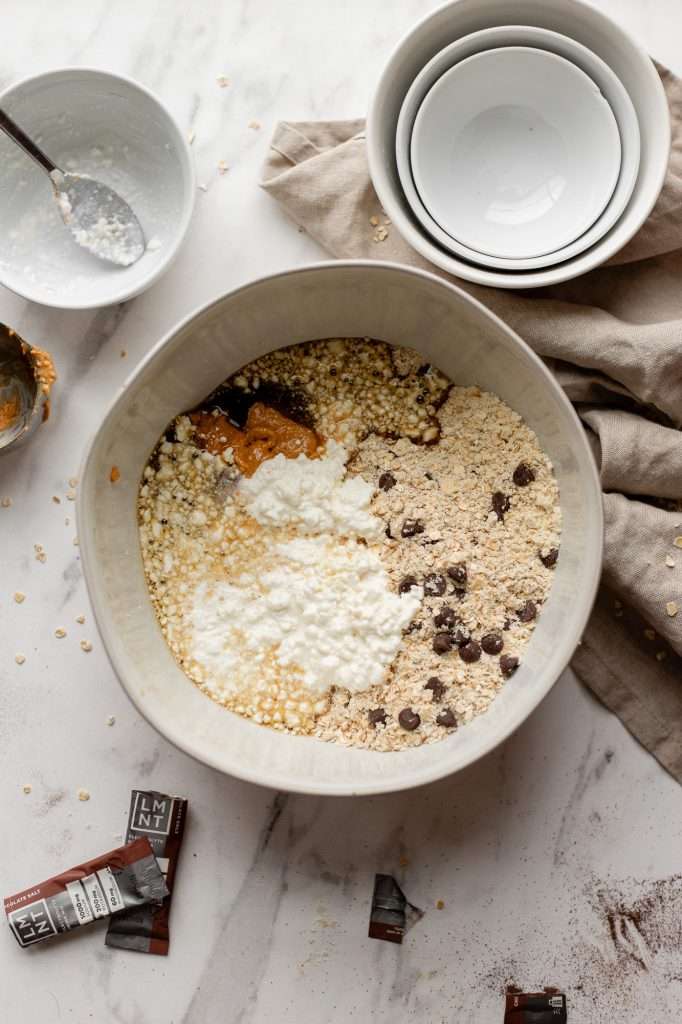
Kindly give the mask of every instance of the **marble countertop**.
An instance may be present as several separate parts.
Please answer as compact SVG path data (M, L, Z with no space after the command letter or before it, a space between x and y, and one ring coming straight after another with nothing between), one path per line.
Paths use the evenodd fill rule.
M219 775L172 748L142 721L122 693L98 639L82 579L69 484L104 407L139 359L178 319L214 296L250 278L320 257L318 246L292 226L256 184L270 134L279 118L353 117L363 113L385 58L404 29L435 4L432 0L204 0L200 3L73 0L51 5L26 0L3 20L2 86L26 74L64 64L98 65L136 77L160 95L186 130L192 129L200 190L188 238L172 270L146 294L124 305L95 312L59 312L32 305L0 289L0 319L54 354L59 374L51 421L27 447L0 462L0 533L0 675L3 839L0 860L3 895L117 844L125 827L130 788L141 785L184 794L190 799L190 818L172 916L172 949L167 959L107 949L100 926L23 951L0 929L3 1020L137 1024L306 1024L409 1020L501 1024L504 986L512 982L527 990L553 984L568 992L571 1024L671 1019L682 1003L679 951L680 789L568 672L528 722L506 744L465 772L424 789L380 798L322 799L278 794ZM598 0L660 60L682 73L680 0ZM398 947L366 938L373 872L392 871L425 915ZM37 562L33 545L42 544L48 559ZM219 176L218 160L226 160L231 170Z

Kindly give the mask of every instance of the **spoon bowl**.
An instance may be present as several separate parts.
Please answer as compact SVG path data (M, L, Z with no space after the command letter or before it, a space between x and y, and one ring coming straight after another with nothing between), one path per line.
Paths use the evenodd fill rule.
M61 216L77 243L96 257L121 266L130 266L142 256L145 250L145 238L138 220L130 206L120 195L107 185L89 176L63 172L56 170L50 174Z
M0 323L0 454L29 439L40 424L46 420L49 414L49 394L55 375L50 357L42 350L33 348L12 329Z

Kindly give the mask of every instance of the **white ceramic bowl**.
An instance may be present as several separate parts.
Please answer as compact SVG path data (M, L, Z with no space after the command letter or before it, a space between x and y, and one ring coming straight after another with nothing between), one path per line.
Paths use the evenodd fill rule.
M628 94L619 79L607 65L588 48L561 34L530 26L507 25L472 33L444 48L423 68L411 85L401 107L396 130L396 162L402 190L413 212L433 238L443 247L472 262L505 270L521 270L547 267L568 259L590 247L615 224L628 203L635 185L640 162L640 135L636 112ZM525 260L510 260L481 255L453 239L431 217L422 203L413 181L409 151L413 124L422 100L430 88L448 69L467 57L490 48L519 45L533 46L564 57L583 70L597 84L613 111L618 126L621 143L621 168L615 191L605 210L590 229L570 244L553 253Z
M412 787L440 778L477 760L516 729L550 690L578 643L590 612L600 572L602 533L601 493L590 448L573 409L545 365L507 326L460 290L427 273L371 260L319 264L275 275L242 286L191 315L154 347L109 408L84 460L78 499L78 530L85 575L102 638L124 688L140 712L166 738L202 762L243 779L285 790L334 795L378 793ZM486 713L440 742L394 753L373 752L279 733L239 717L209 700L179 669L163 639L148 596L139 549L136 504L139 481L150 452L170 419L194 405L232 372L263 353L295 342L335 336L368 336L414 347L458 382L491 388L524 417L553 461L561 495L563 534L553 586L521 665ZM111 465L119 466L120 480L110 484Z
M91 68L63 68L19 81L0 94L0 105L27 131L62 169L87 172L119 191L136 212L150 247L136 264L126 268L109 265L78 247L60 218L47 176L8 138L0 133L0 163L3 169L0 193L0 283L25 298L49 306L72 309L97 307L121 302L149 287L168 268L182 241L190 220L196 192L192 159L185 136L163 105L148 90L130 79Z
M398 231L423 257L452 274L483 285L524 289L554 284L575 277L603 263L625 245L646 219L660 192L667 168L670 145L670 121L666 97L658 74L646 52L619 25L581 0L516 0L512 6L505 0L454 0L427 16L400 41L384 69L370 107L367 124L367 150L371 177L380 201ZM479 267L442 250L416 220L401 190L395 159L395 135L400 108L410 85L433 56L453 41L476 31L508 24L512 15L514 23L541 27L567 36L590 48L616 73L631 97L637 116L641 135L641 160L637 182L623 215L607 234L590 248L557 266L529 271L506 272Z
M617 123L610 106L594 82L572 62L542 49L526 47L506 47L485 50L455 64L434 83L419 108L411 136L411 164L416 187L431 216L455 239L479 253L514 260L543 256L569 244L592 226L609 203L620 173L621 147Z

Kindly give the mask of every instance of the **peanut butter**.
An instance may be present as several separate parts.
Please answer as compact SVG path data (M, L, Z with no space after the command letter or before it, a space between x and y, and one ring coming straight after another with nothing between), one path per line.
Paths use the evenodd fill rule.
M0 404L0 431L8 429L14 425L20 414L21 409L19 395L15 392L10 398Z
M263 403L255 403L249 410L244 431L237 428L222 414L200 412L192 413L189 418L196 428L195 438L198 445L213 454L219 454L232 447L235 464L244 475L250 477L262 462L282 453L286 458L295 458L301 454L314 459L318 454L323 441L316 432L299 424Z

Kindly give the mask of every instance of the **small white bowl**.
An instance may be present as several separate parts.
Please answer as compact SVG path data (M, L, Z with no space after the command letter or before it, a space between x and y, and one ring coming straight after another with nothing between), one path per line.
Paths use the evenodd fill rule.
M508 25L511 13L509 0L455 0L438 8L415 25L400 41L387 62L370 105L366 131L369 170L377 196L395 228L419 254L448 273L479 284L494 287L528 289L553 285L588 272L615 255L642 226L659 196L668 165L671 135L668 102L659 74L645 49L613 20L581 0L518 0L512 5L514 21L565 35L588 47L606 63L621 80L635 106L641 135L641 162L634 189L622 216L596 244L558 265L516 272L477 266L442 249L416 219L401 189L395 158L396 127L402 103L416 76L437 53L450 43L476 31Z
M0 94L0 104L45 150L62 169L87 172L117 190L129 202L140 220L149 248L137 263L125 268L107 264L78 247L61 220L47 176L7 137L0 135L0 161L4 183L0 193L0 282L22 297L48 306L72 309L89 308L122 302L150 286L169 267L187 231L196 194L192 158L184 134L159 100L145 88L130 79L91 68L63 68L19 81Z
M410 87L401 108L396 131L396 161L403 192L413 211L427 230L439 244L468 260L505 270L525 270L555 265L569 259L592 246L610 230L626 208L636 184L641 152L639 123L632 101L620 80L606 63L585 46L559 33L531 26L506 25L472 33L444 48L421 70ZM414 184L409 154L412 129L421 102L432 85L452 66L475 53L498 47L528 45L555 53L570 60L592 78L610 105L617 122L621 141L621 169L613 196L602 214L588 230L574 241L553 253L524 260L499 259L488 255L484 257L455 240L436 223L423 205Z
M431 87L418 112L412 132L411 157L414 180L423 202L433 218L454 238L477 252L508 259L526 259L554 252L586 232L606 207L615 189L620 169L621 148L617 122L607 102L591 78L568 60L543 50L526 47L508 47L484 51L456 64Z

